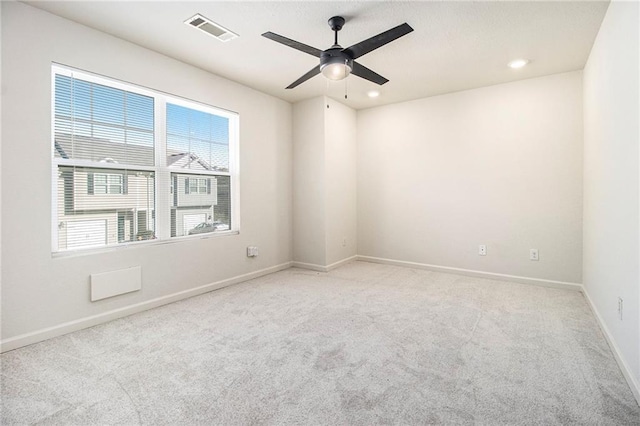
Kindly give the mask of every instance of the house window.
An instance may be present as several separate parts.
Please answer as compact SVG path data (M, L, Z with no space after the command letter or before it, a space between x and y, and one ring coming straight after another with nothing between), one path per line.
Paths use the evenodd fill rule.
M209 179L201 178L188 178L187 180L188 184L185 185L185 194L205 194L210 191L209 181Z
M232 208L237 201L237 134L238 118L236 114L117 81L53 65L53 180L53 252L76 250L184 236L207 232L237 231L239 227L238 208ZM189 231L202 224L196 232Z
M94 173L93 176L93 180L92 184L93 190L92 195L112 194L124 194L124 174L112 174Z

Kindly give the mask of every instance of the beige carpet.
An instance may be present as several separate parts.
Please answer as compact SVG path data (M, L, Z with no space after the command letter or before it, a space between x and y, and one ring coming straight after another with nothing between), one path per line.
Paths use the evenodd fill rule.
M234 425L257 424L545 424L640 424L640 411L581 293L360 262L354 262L327 274L291 269L17 350L2 355L2 424L127 424L215 424Z

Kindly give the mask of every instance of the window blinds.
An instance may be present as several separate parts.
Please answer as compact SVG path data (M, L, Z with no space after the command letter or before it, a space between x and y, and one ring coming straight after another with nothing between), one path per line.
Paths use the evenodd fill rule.
M181 173L171 173L175 189L173 196L171 212L171 236L176 237L228 230L232 227L231 218L230 177L227 175L230 169L229 147L230 133L229 118L191 107L167 102L166 111L166 128L168 167L175 170L179 169Z
M61 158L88 161L98 163L111 163L132 166L154 166L154 99L147 96L74 78L70 76L57 74L55 78L55 117L54 121L56 146L55 155Z
M57 169L57 250L64 250L95 247L154 238L155 218L154 129L154 99L148 96L76 78L71 74L55 74L54 89L54 158Z

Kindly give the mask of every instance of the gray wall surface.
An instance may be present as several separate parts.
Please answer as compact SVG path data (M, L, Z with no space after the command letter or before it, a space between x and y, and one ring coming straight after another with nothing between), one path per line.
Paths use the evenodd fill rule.
M472 270L581 284L582 218L582 90L581 72L571 72L358 111L358 254L375 257ZM539 261L529 261L530 248L539 249ZM487 256L479 256L477 247L482 244L487 245Z

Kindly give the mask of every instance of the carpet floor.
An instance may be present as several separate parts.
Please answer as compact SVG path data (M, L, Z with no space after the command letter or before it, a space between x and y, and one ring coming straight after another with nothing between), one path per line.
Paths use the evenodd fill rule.
M92 425L97 424L213 424L234 425L257 424L406 424L545 424L640 425L640 411L582 294L575 292L355 261L328 273L290 269L2 354L2 424Z

